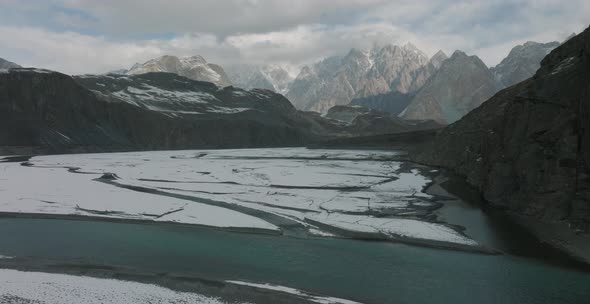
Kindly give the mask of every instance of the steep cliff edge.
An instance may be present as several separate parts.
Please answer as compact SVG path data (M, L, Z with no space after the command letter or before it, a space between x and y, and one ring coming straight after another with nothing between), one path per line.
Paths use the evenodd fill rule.
M494 206L505 208L512 213L547 222L566 224L580 235L590 230L590 28L552 51L541 63L541 67L532 78L500 92L460 120L444 129L415 157L417 161L448 168L467 179L468 183L478 188L487 202Z

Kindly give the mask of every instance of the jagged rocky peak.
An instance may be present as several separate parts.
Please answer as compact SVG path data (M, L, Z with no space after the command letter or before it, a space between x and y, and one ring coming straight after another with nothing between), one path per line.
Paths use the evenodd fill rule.
M264 64L260 65L252 64L235 64L231 65L227 65L225 69L232 84L237 87L248 89L259 88L272 90L278 93L285 94L287 91L290 84L294 79L283 66L275 64Z
M142 64L137 63L126 73L129 75L135 75L153 72L165 72L177 74L194 80L211 82L221 87L232 85L224 70L219 65L208 63L201 55L180 57L168 55L165 55L160 57L150 60Z
M21 66L17 64L6 60L2 58L0 58L0 70L5 70L15 68L20 68Z
M522 45L515 46L509 53L507 57L504 59L496 66L491 69L496 79L502 86L507 87L515 84L533 76L540 66L541 60L555 48L561 44L558 42L541 43L530 41L528 41Z
M380 95L395 91L406 93L416 92L437 69L439 65L429 65L429 57L410 42L402 46L390 44L382 46L376 46L370 49L352 49L343 57L330 57L310 67L304 67L290 88L287 96L299 109L317 111L325 114L332 106L349 104L355 98L361 98Z
M476 56L469 56L461 51L455 51L450 58L444 61L439 69L418 92L410 104L400 115L406 119L419 120L431 119L444 124L452 123L483 103L487 99L500 89L492 74L480 58Z
M440 50L430 58L429 63L435 66L436 67L440 67L444 61L448 59L449 57L441 50Z

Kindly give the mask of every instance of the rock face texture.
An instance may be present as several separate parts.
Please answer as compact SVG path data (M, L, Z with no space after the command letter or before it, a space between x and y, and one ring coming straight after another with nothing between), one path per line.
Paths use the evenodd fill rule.
M495 77L504 87L508 87L532 77L539 68L541 60L551 52L555 48L561 44L559 42L541 43L533 42L529 41L522 45L518 45L512 49L507 57L501 61L501 63L491 69L492 73Z
M323 131L314 120L298 112L283 96L267 90L257 90L247 91L230 87L220 89L212 83L200 82L169 73L151 73L134 76L112 75L71 77L55 72L32 69L13 69L5 73L0 73L0 141L0 147L36 147L42 152L73 152L194 148L253 147L299 145L312 139L316 130Z
M290 87L287 96L298 109L317 111L325 114L332 106L349 104L353 98L360 98L384 94L394 91L404 93L416 92L438 68L443 54L438 54L430 60L426 55L410 43L403 46L388 45L367 50L352 49L345 57L331 57L309 67L305 66Z
M276 65L231 65L224 67L230 80L234 86L246 89L254 89L254 88L271 90L284 95L287 91L289 86L294 79L283 67Z
M451 58L444 61L438 70L425 84L416 95L412 101L400 116L406 119L415 120L434 120L443 124L452 123L480 105L499 90L499 86L487 66L476 56L468 56L460 51L455 51Z
M0 70L5 70L13 68L19 68L22 67L18 65L18 64L8 61L4 59L0 58Z
M415 159L421 162L448 168L465 177L469 183L478 188L490 204L505 208L516 213L548 221L563 221L578 229L590 231L590 28L570 39L554 50L542 60L540 68L532 78L502 91L460 120L444 129Z
M143 64L135 64L132 68L127 71L127 75L137 75L152 72L165 72L172 73L189 78L190 79L201 81L212 82L218 86L223 87L231 85L230 81L224 70L219 65L208 63L202 56L180 57L166 55L161 57L150 60Z

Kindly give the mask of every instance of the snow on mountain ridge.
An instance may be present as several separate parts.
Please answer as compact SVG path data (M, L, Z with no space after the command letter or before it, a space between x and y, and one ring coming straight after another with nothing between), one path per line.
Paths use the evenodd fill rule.
M353 98L362 98L397 91L403 93L409 93L417 91L440 65L444 59L432 64L427 55L411 43L401 46L390 44L379 46L375 46L369 49L352 49L343 57L329 57L308 67L303 67L289 89L287 96L299 109L316 111L324 113L334 105L344 105L350 103Z
M532 76L539 69L541 60L551 52L555 48L559 46L559 42L540 43L531 41L528 41L521 45L518 45L511 49L507 57L503 59L500 63L491 69L496 79L502 86L507 87L522 81Z
M134 75L143 74L151 72L165 72L174 73L195 80L211 82L221 87L227 86L231 84L224 70L218 65L208 63L203 57L198 55L179 57L169 55L165 55L147 61L143 64L136 63L127 73L127 75Z
M286 93L290 84L294 79L283 66L275 64L262 65L248 64L241 64L239 65L230 65L226 66L227 73L234 86L246 89L251 89L258 88L271 90L282 94Z

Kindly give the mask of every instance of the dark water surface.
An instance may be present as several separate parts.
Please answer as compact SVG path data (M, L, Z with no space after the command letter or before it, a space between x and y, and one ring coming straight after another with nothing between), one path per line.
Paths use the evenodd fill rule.
M85 263L129 267L140 271L184 274L215 280L242 280L260 283L271 283L368 303L590 303L590 273L546 263L536 259L507 255L490 255L435 249L383 242L367 242L347 239L305 238L238 233L202 228L165 225L150 225L89 221L46 219L0 218L0 254L19 257L46 258L61 260L74 260Z

